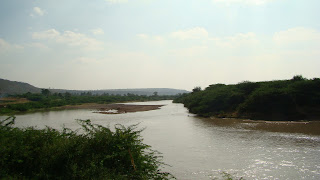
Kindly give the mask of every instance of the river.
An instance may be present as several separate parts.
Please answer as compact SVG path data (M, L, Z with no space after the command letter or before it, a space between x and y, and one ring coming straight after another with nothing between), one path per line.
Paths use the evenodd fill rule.
M47 126L60 129L64 126L73 129L81 128L74 119L89 119L94 123L112 127L116 124L130 125L140 123L138 127L142 128L146 128L142 133L145 143L151 145L153 149L160 151L163 156L163 161L171 166L164 167L164 170L170 172L178 179L218 179L222 177L224 172L231 174L234 178L255 179L320 179L320 122L304 123L264 122L266 121L253 122L246 120L200 118L188 113L188 110L181 104L175 104L170 101L159 101L155 102L129 103L132 104L146 104L165 105L158 110L121 114L105 114L93 113L93 110L82 109L39 112L21 115L16 115L16 127L37 126L39 129Z

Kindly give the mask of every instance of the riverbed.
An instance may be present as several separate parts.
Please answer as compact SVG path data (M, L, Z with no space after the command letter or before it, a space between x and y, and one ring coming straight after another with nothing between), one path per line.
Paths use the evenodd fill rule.
M75 119L89 119L94 123L112 127L116 124L122 124L126 126L139 123L138 128L146 128L142 133L145 143L151 145L153 149L160 151L162 153L164 162L170 165L165 167L164 170L171 173L178 179L208 179L221 178L224 172L230 174L236 178L242 177L246 179L320 179L320 122L272 122L229 119L201 118L189 113L187 109L181 104L173 104L172 101L158 101L154 102L129 103L129 104L156 105L165 105L156 110L118 114L106 114L94 113L94 109L81 109L39 112L21 115L16 115L16 127L22 127L35 126L38 128L43 128L47 126L60 129L64 126L72 129L76 129L80 128Z

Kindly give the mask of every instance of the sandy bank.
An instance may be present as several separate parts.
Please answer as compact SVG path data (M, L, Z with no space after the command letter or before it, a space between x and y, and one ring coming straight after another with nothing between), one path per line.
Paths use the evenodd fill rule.
M139 105L121 104L84 104L80 105L70 105L62 107L64 109L91 109L96 110L95 113L108 114L120 114L124 113L133 112L147 111L159 109L159 108L164 105Z

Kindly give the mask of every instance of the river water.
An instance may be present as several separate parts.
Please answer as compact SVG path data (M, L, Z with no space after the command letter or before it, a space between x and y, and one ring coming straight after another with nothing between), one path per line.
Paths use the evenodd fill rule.
M155 102L129 103L132 104L148 104L165 105L158 110L121 114L105 114L93 113L93 110L87 110L83 109L39 112L21 115L17 115L16 122L17 127L37 126L39 129L48 126L59 129L63 126L73 129L81 128L74 119L89 119L94 123L112 127L116 124L130 125L140 123L138 127L142 128L146 128L142 133L145 143L151 145L152 149L160 151L163 156L163 161L171 166L166 166L163 170L171 173L178 179L221 179L224 172L230 174L236 179L241 177L248 179L320 179L320 122L304 123L264 122L265 121L253 122L246 120L200 118L188 113L188 110L181 104L174 104L170 101L159 101Z

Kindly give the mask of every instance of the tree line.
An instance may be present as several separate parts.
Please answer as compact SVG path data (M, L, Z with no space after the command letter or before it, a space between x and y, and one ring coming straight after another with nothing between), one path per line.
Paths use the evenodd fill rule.
M29 100L29 102L20 104L12 104L2 105L0 108L0 114L12 114L20 112L30 111L31 110L44 109L56 107L61 107L67 105L77 105L85 103L95 103L104 104L124 102L137 101L148 101L167 100L171 100L177 97L173 96L165 95L159 96L156 91L152 96L141 95L137 95L128 93L124 95L115 95L111 94L93 95L89 92L84 92L80 94L72 94L68 92L64 93L53 93L49 91L51 90L46 89L42 89L40 93L31 93L29 92L24 94L18 95L14 95L11 97L21 98L25 98Z
M212 116L219 117L225 117L244 118L270 120L301 120L305 119L310 120L320 118L320 78L307 79L300 75L298 75L289 80L278 80L262 82L252 82L246 81L236 84L231 85L219 84L213 84L203 90L199 87L195 87L191 94L185 94L175 99L174 102L179 103L183 103L185 107L187 107L191 113L194 113L200 116L208 117Z

